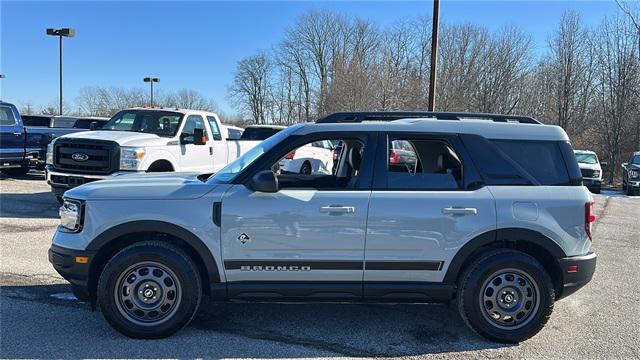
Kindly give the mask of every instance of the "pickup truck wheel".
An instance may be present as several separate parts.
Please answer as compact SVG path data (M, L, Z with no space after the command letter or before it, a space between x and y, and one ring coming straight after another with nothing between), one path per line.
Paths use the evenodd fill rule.
M172 245L160 242L149 241L134 244L118 252L107 264L99 278L97 298L104 317L114 329L129 337L150 339L167 337L185 327L195 315L201 301L202 287L196 265L183 251Z
M312 172L312 168L311 164L307 161L305 161L302 165L300 170L300 174L306 175L310 175Z
M459 280L457 296L458 308L461 316L468 326L484 337L497 342L512 343L523 341L537 334L544 326L552 313L555 296L554 287L551 279L544 267L534 258L519 251L503 249L488 252L479 257L468 267Z
M29 167L21 167L17 168L9 168L0 170L6 175L9 176L22 176L26 175L29 171Z

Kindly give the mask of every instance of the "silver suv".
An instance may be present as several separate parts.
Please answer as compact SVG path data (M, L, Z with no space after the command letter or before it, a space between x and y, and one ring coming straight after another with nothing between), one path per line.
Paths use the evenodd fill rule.
M591 225L594 220L592 194L582 185L580 172L566 133L560 127L544 125L529 117L479 114L429 113L337 113L310 124L294 125L267 139L213 176L183 173L125 175L80 186L66 192L59 226L48 256L56 270L71 283L77 296L99 306L106 320L119 332L136 338L163 338L188 325L206 295L214 299L266 299L278 301L341 301L412 302L456 301L463 320L479 334L498 342L518 342L533 336L547 323L555 301L570 294L589 282L595 270L596 256L591 251ZM277 165L288 154L309 143L323 140L341 144L341 150L327 167L335 170L302 174L280 173ZM392 160L394 151L401 148L416 155L411 166Z

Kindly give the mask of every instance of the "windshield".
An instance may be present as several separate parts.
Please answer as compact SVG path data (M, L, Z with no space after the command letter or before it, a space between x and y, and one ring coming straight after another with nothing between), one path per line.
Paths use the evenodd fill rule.
M176 112L148 110L124 110L118 113L101 128L101 130L112 130L150 133L165 137L172 137L176 134L184 114Z
M597 164L598 162L597 158L595 154L581 153L576 153L575 156L578 163L591 164Z
M631 164L640 165L640 155L635 155L631 160Z
M290 134L302 126L301 124L297 124L277 133L276 135L272 136L256 145L256 146L209 178L209 180L215 183L229 183L241 172L249 166L262 155L279 143Z

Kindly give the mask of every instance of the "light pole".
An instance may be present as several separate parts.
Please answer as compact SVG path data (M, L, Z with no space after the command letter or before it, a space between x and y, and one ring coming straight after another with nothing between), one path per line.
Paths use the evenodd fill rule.
M6 76L4 74L0 74L0 79L4 79ZM0 84L0 99L2 98L1 93L2 95L1 89L2 91L2 87Z
M46 30L46 34L52 36L59 36L59 114L62 115L63 108L63 99L62 95L63 91L63 87L62 72L63 72L62 53L63 49L62 44L62 37L75 37L75 29L69 28L62 28L58 29L48 28Z
M149 82L150 84L150 99L151 107L153 107L153 83L155 82L159 82L160 80L159 78L155 77L146 77L142 80L145 82Z
M436 76L438 41L439 11L439 0L434 0L433 16L432 23L432 33L430 75L429 89L428 100L428 111L434 111L435 107Z

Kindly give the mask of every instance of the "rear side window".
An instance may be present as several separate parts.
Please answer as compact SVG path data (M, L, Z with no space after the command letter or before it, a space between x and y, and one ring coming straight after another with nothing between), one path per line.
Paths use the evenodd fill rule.
M10 107L4 106L0 106L0 125L5 126L15 125L15 119L12 111Z
M567 185L571 184L565 163L561 152L557 142L553 141L506 140L492 140L493 143L542 185Z
M24 126L35 127L49 127L51 122L51 118L50 117L40 116L32 116L28 115L26 116L21 116L23 123Z

